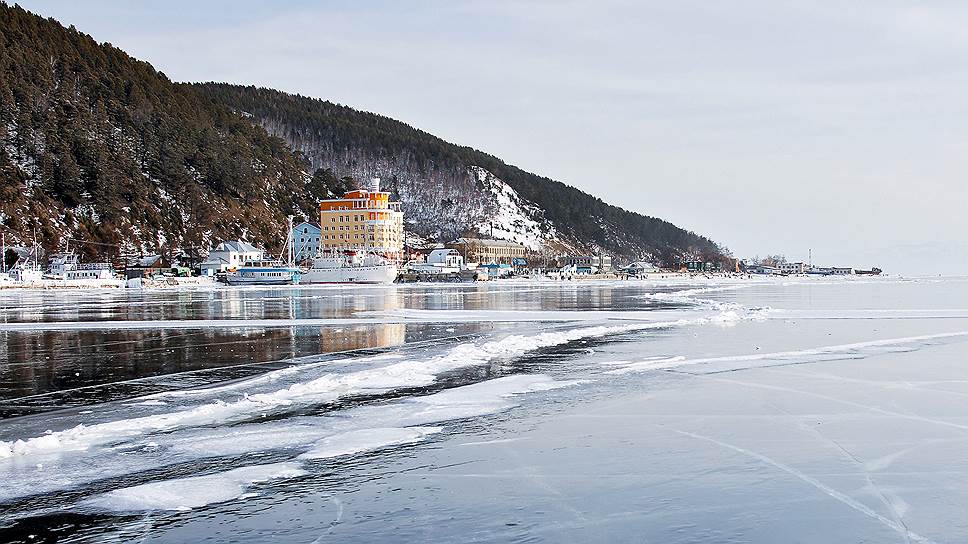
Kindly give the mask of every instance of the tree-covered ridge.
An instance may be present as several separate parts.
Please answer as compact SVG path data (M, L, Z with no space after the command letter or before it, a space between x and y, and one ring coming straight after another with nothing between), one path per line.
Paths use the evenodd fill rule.
M284 215L294 212L312 213L317 198L327 196L325 189L308 182L304 165L283 142L189 86L173 84L165 75L109 44L99 44L86 34L0 2L0 219L9 239L27 240L35 229L48 250L65 246L67 237L109 245L73 245L90 253L117 255L123 248L128 252L206 248L210 241L229 236L245 236L260 241L273 241L283 235Z
M669 263L687 255L714 258L720 253L714 242L661 220L628 212L561 183L525 172L472 148L454 145L393 119L318 100L270 90L224 84L177 84L148 64L80 32L0 1L0 228L10 242L27 243L35 234L47 250L63 249L69 243L92 259L153 252L198 254L222 239L241 238L278 249L283 237L286 214L315 218L318 201L353 186L355 179L381 176L386 188L402 198L410 232L433 240L493 230L496 218L530 229L532 235L580 250L602 250L632 258L646 253Z
M633 257L646 253L665 261L673 261L687 254L715 260L721 256L720 248L710 240L660 219L626 211L560 182L529 173L473 148L453 144L406 124L381 115L359 111L327 101L289 94L269 89L214 83L194 85L210 98L255 118L272 133L285 139L316 168L329 168L338 175L363 176L381 171L373 165L388 165L393 173L391 188L397 188L401 182L400 178L407 175L446 187L450 183L461 184L471 166L482 167L510 185L523 198L537 205L560 232L580 246L596 246L617 254Z

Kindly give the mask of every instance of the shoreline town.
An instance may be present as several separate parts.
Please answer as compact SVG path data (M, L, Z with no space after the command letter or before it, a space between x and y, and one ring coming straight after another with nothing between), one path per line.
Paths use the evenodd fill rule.
M155 254L130 258L120 270L109 262L85 263L68 247L45 260L36 239L30 247L2 247L0 288L166 288L211 286L222 284L237 286L254 285L377 284L424 282L473 282L525 277L555 280L626 279L704 275L733 277L818 275L823 276L880 275L880 268L824 267L772 257L762 260L733 260L732 266L689 259L671 265L640 259L617 267L608 254L539 254L516 242L489 238L463 237L427 248L409 248L405 246L404 217L400 202L390 201L390 193L380 190L380 178L373 178L365 187L345 193L343 197L319 202L319 222L302 221L294 225L291 216L283 253L277 256L244 240L226 240L216 245L201 262ZM9 254L14 253L14 262L8 267Z

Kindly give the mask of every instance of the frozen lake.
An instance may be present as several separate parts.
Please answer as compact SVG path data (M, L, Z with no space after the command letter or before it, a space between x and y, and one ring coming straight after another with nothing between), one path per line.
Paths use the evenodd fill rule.
M624 282L503 282L457 285L172 291L0 292L0 539L4 542L510 542L963 542L968 540L968 357L968 280L881 278Z

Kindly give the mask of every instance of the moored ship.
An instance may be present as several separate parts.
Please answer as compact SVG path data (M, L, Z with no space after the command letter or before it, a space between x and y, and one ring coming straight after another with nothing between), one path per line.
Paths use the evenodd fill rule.
M313 259L311 267L301 275L301 284L351 283L368 284L386 284L393 283L397 276L398 271L396 265L380 256L363 250L345 250L323 253Z
M247 261L241 266L233 270L228 271L225 276L225 281L231 285L292 285L300 282L300 269L293 267L287 266L280 260L267 259L255 261Z

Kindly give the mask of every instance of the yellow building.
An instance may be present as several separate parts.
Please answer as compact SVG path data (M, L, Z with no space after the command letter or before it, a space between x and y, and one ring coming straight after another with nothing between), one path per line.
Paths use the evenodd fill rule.
M403 224L403 216L399 202L389 202L389 193L379 191L379 179L374 179L368 190L357 190L346 193L343 198L320 201L320 249L327 250L366 249L398 262L402 260L404 243Z
M459 238L446 246L455 249L462 254L466 262L470 263L491 264L514 264L514 260L526 258L527 248L521 244L503 240L468 238Z

